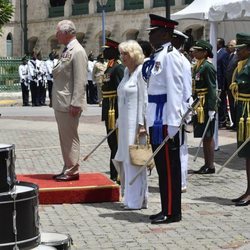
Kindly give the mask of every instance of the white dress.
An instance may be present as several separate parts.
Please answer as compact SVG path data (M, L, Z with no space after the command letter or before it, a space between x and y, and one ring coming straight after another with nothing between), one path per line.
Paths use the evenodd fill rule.
M147 170L143 171L138 177L132 185L128 184L140 169L140 167L132 165L130 161L129 150L129 145L134 144L135 142L139 124L143 125L144 123L147 104L147 89L146 82L142 78L141 70L143 66L139 65L134 72L130 76L127 67L124 72L124 76L117 89L118 99L118 149L114 160L121 162L124 171L125 177L124 205L133 209L140 209L147 200L148 191L147 180Z

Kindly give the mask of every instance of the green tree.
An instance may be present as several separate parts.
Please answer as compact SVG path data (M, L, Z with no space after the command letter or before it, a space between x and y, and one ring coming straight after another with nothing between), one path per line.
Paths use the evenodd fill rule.
M14 8L12 4L7 0L0 0L0 35L2 32L2 26L8 22L9 22L14 12Z

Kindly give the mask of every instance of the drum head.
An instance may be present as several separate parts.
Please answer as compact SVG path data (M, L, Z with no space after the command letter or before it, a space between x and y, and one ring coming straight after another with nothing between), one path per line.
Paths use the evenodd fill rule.
M37 247L30 250L55 250L57 249L51 246L41 245L40 245Z
M64 234L54 233L41 233L41 244L55 246L59 246L65 244L67 244L69 241L69 236Z
M6 151L8 148L8 150L14 148L14 147L13 143L12 145L8 144L1 144L0 142L0 153L2 151Z
M36 184L27 182L17 182L16 184L11 191L12 192L4 192L0 193L0 203L3 202L9 201L13 202L13 199L12 194L16 194L16 201L27 198L31 198L38 195L38 187Z

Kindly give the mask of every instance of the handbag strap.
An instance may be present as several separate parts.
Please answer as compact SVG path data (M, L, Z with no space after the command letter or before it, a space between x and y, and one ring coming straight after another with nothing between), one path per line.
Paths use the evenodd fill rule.
M146 140L146 145L149 145L150 143L150 138L149 134L144 135L147 137ZM139 140L140 135L141 134L137 133L136 138L136 144L139 145L140 145Z

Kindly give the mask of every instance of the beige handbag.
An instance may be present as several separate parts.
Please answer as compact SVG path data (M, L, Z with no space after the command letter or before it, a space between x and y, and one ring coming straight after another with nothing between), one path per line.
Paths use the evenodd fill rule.
M129 146L129 151L131 162L133 165L140 166L144 166L147 160L151 157L153 153L151 145L149 142L149 135L147 135L147 137L146 144L139 144L139 135L137 134L136 140L136 144L130 145ZM153 158L148 165L147 167L152 170L155 165Z

